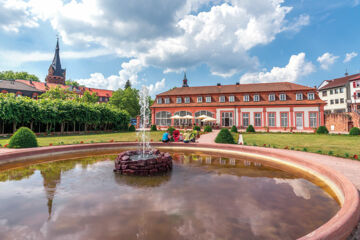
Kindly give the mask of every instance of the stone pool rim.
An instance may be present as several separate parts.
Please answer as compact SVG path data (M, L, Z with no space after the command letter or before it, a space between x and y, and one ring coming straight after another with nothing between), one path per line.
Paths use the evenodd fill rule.
M351 233L359 221L360 209L359 193L351 181L334 169L314 163L319 154L307 154L305 159L301 152L279 149L264 148L239 145L217 144L204 144L196 143L192 144L174 143L167 144L159 143L152 143L152 146L161 150L194 150L208 152L214 152L222 154L254 157L258 157L265 161L275 162L299 169L308 173L322 180L334 191L341 203L341 208L330 220L312 232L300 238L301 240L316 239L328 239L337 240L346 239ZM12 163L19 163L31 161L41 158L54 156L55 157L73 153L84 154L98 151L123 149L126 148L134 148L138 146L138 142L116 142L114 143L100 143L43 147L23 149L4 151L0 153L0 165Z

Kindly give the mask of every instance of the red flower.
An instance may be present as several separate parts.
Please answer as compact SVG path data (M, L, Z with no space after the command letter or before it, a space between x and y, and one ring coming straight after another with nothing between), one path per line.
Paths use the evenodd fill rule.
M266 147L266 144L264 144L263 147Z
M113 138L112 140L111 138L110 142L114 142Z
M358 155L355 154L353 157L354 159L358 159Z
M83 144L85 142L81 141L80 140L80 144Z
M136 139L136 142L138 142L138 139Z
M151 142L153 142L153 139L151 139Z
M7 148L8 146L8 144L5 144L4 147Z
M241 143L240 141L240 145L243 145L242 141Z
M51 144L50 142L49 146L53 146L52 142Z

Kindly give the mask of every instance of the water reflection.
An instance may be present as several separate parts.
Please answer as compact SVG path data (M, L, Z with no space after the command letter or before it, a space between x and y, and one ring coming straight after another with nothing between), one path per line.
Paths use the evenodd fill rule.
M190 154L173 153L174 167L172 173L151 178L122 176L112 172L114 156L96 157L39 164L27 167L0 172L0 239L119 239L204 239L294 239L311 231L325 222L336 213L339 207L335 201L319 187L304 179L288 173L266 166L259 162L252 162L245 159L239 159L210 156L202 153Z

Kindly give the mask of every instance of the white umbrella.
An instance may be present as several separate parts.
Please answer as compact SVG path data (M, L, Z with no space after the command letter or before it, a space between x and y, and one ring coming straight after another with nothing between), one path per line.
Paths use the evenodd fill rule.
M209 117L206 115L202 115L198 117L195 118L200 119L204 119Z
M178 115L175 115L169 118L173 119L180 119L182 118Z
M190 115L187 115L182 118L184 119L192 119L194 118Z
M202 122L207 122L216 121L216 119L211 117L208 117L204 119L203 118Z

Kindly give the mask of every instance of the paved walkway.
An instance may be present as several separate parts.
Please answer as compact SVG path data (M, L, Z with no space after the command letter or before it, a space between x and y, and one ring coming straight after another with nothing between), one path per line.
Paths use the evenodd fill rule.
M213 130L212 132L205 134L201 135L199 139L197 141L198 143L202 143L206 144L211 143L215 143L215 139L218 134L220 130Z

